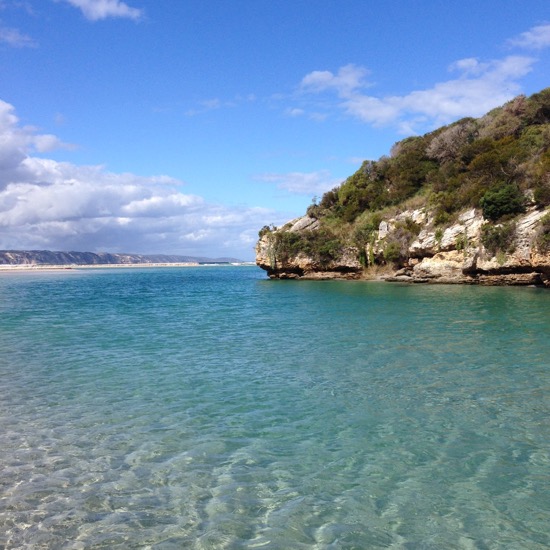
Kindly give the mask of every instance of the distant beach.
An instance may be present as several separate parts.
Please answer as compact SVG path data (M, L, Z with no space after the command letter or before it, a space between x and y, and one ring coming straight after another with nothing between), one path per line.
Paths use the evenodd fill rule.
M57 265L51 264L0 264L0 272L45 271L64 271L85 269L138 268L157 268L215 266L221 267L226 266L245 266L256 265L252 262L232 263L213 263L203 264L196 262L180 262L178 263L139 263L117 264L61 264Z
M182 263L158 263L114 264L80 264L58 265L52 265L46 264L42 265L38 264L6 264L0 265L0 271L18 271L62 270L83 269L123 268L177 267L188 267L199 266L200 264L196 262L184 262Z

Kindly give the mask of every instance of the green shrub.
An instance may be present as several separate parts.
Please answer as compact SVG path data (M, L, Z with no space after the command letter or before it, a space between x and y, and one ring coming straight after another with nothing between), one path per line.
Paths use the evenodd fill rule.
M504 253L510 253L514 251L515 247L515 233L516 225L512 222L507 222L509 223L495 226L487 224L482 228L481 241L484 246L493 256L499 252Z
M380 224L383 218L380 212L371 213L369 212L365 212L359 216L355 222L353 229L353 241L357 246L361 247L368 243L377 232Z
M540 226L536 241L537 246L539 250L544 253L550 252L550 214L546 214L540 221Z
M321 230L309 232L310 239L309 244L310 252L315 259L323 266L338 257L342 249L342 244L338 238L327 230L319 229Z
M414 221L412 218L408 217L404 220L399 222L396 225L397 228L401 228L409 233L414 236L418 236L422 228L422 226Z
M547 182L540 182L534 187L534 191L533 195L536 205L540 208L550 205L550 182L546 183Z
M435 214L434 219L434 225L439 226L444 225L448 223L451 217L451 216L447 211L438 209Z
M268 226L269 225L265 225L260 229L258 234L260 239L265 235L271 233L276 229L274 225Z
M273 234L274 238L274 251L276 256L280 261L285 262L297 254L301 251L307 252L308 247L307 242L299 232L280 231Z
M457 236L455 242L456 250L459 251L464 251L468 248L469 242L468 237L466 232L464 232Z
M284 263L301 253L311 256L316 261L322 266L337 258L342 249L342 243L333 233L325 228L317 230L300 232L280 231L273 234L273 251L277 260Z
M495 187L487 191L480 200L480 205L482 209L484 218L492 221L496 221L506 215L517 214L525 211L525 197L516 184L505 184L498 187Z
M537 165L534 171L534 176L535 182L533 190L534 192L534 199L537 204L537 206L542 207L550 205L550 149L544 152L538 159Z
M316 202L312 202L312 204L307 208L306 213L309 217L316 219L320 219L318 218L321 217L321 212L322 212L321 208Z
M397 263L401 260L402 256L401 251L401 246L399 242L395 241L390 241L386 243L383 252L384 261L392 263Z

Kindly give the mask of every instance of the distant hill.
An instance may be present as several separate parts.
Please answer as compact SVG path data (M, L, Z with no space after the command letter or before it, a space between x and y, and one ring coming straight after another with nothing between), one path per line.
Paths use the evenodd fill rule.
M98 253L69 251L71 252L40 250L21 251L17 250L2 250L0 254L0 265L100 265L176 263L242 263L242 260L228 257L216 258L172 255L164 255L160 254L150 255L118 253Z

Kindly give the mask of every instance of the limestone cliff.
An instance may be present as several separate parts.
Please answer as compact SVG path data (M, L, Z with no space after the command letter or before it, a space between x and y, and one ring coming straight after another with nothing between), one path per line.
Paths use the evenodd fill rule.
M451 283L497 285L529 285L550 286L550 251L539 244L544 221L549 215L550 209L540 210L533 207L515 219L507 250L490 250L483 242L484 228L489 226L496 231L505 227L505 223L492 226L477 209L468 209L459 214L456 221L443 230L434 225L431 213L427 209L407 210L381 221L375 238L361 250L354 246L344 246L333 256L324 260L300 250L293 254L282 250L279 237L286 233L302 234L319 230L319 221L307 216L292 221L282 227L264 231L256 246L256 262L272 278L289 279L331 279L335 278L356 279L376 277L391 281L426 283ZM419 228L418 235L408 243L401 262L392 262L384 260L384 253L389 243L403 237L402 225L415 223ZM386 270L375 268L384 265Z
M266 271L271 278L290 279L304 278L311 279L350 278L357 278L363 269L358 257L358 249L354 247L342 247L334 256L325 258L299 250L293 254L287 252L278 237L286 234L295 235L314 232L319 230L319 222L307 216L289 222L289 223L279 229L264 231L256 246L256 264Z
M520 96L478 119L466 118L422 136L409 137L393 145L390 155L376 161L366 160L356 172L309 207L306 215L277 228L265 226L260 232L256 250L257 263L273 278L350 278L381 277L393 281L493 284L548 285L550 274L550 87L530 97Z

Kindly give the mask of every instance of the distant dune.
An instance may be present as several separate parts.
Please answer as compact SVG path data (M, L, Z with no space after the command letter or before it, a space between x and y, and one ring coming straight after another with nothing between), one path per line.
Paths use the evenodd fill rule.
M116 253L71 252L39 250L22 251L14 250L2 250L0 254L0 265L87 265L114 265L137 264L168 264L195 263L199 264L208 263L243 263L242 260L227 257L215 258L157 254L151 255Z

